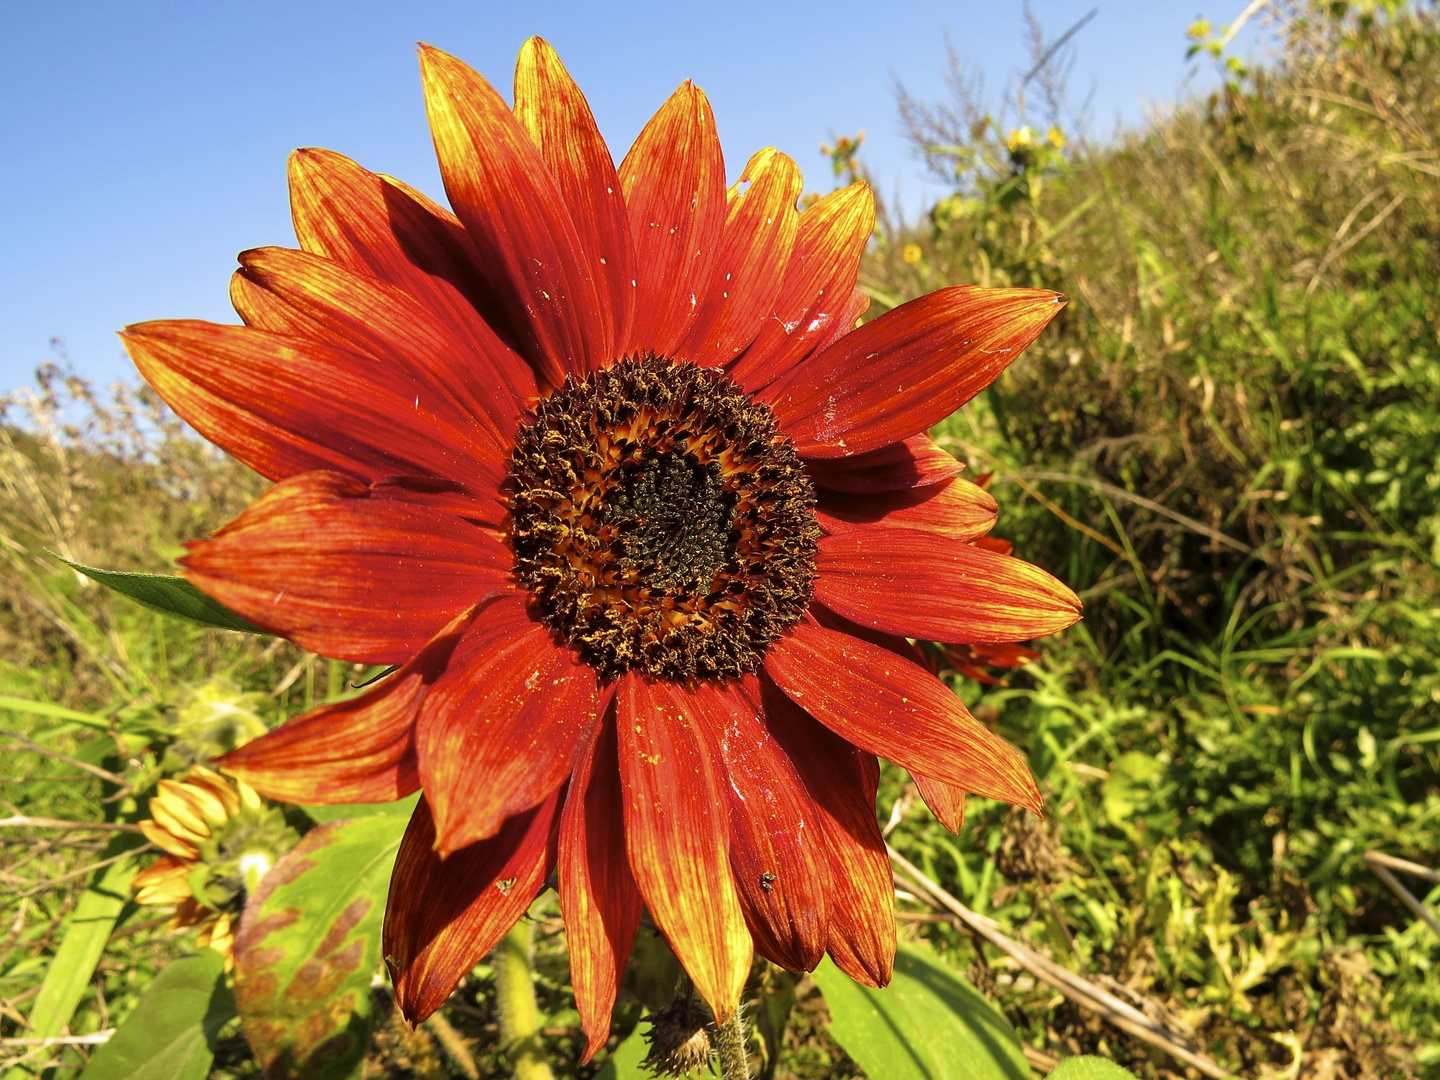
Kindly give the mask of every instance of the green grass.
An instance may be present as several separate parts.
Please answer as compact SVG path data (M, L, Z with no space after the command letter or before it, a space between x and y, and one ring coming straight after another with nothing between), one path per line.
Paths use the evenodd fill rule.
M949 891L1070 967L1153 999L1224 1065L1248 1076L1440 1077L1440 940L1403 908L1361 860L1369 848L1434 865L1440 846L1440 321L1440 26L1430 5L1386 18L1292 6L1281 66L1232 78L1224 89L1114 143L1008 151L1008 127L973 100L905 111L918 143L954 189L919 226L885 225L862 274L880 309L953 281L1043 286L1067 293L1071 305L1006 376L935 435L977 472L992 472L1002 537L1082 592L1086 621L1042 646L1043 660L999 688L954 682L974 711L1026 749L1052 811L1045 822L975 799L960 837L947 835L915 801L903 771L886 768L878 811L897 848ZM0 462L0 695L79 711L97 719L79 724L31 710L0 709L3 725L66 755L124 773L135 793L232 740L234 709L268 726L340 691L351 674L281 643L179 626L107 594L44 554L117 569L164 570L184 540L225 522L262 488L258 480L193 440L145 393L104 401L50 372L36 397L10 399ZM0 1035L17 1035L105 837L7 830L0 855ZM998 954L947 928L909 922L1000 1003L1028 1043L1051 1054L1102 1053L1147 1076L1172 1075L1173 1064L1062 1001ZM71 1027L91 1031L123 1017L156 971L185 946L132 904L123 913ZM6 812L81 821L109 820L131 805L65 761L22 751L7 754ZM802 984L802 1005L785 1034L779 1076L856 1075ZM558 919L540 921L536 965L547 1026L574 1027ZM378 1035L371 1075L446 1075L430 1036L388 1027ZM485 967L449 1015L485 1068L500 1067ZM220 1057L226 1076L254 1073L234 1038ZM574 1033L552 1036L556 1050L574 1049ZM1050 116L1014 116L1043 132Z

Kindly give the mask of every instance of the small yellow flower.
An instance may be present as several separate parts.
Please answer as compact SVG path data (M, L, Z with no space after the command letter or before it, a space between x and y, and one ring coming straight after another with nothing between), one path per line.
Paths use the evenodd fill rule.
M1029 126L1025 125L1017 129L1012 129L1007 139L1007 148L1013 155L1024 149L1032 147L1035 141L1033 132Z
M202 947L212 947L225 958L226 971L233 966L233 919L243 904L244 892L253 888L296 837L276 810L266 810L256 792L241 780L233 783L204 766L193 765L181 780L162 779L149 803L150 819L139 823L144 836L167 854L135 876L132 886L137 904L177 906L168 928L198 927L197 942Z
M914 265L920 262L923 257L923 252L920 246L914 243L907 243L902 249L901 256L904 262L910 265Z
M1063 133L1057 126L1051 125L1047 131L1046 140L1054 149L1061 149L1065 146L1067 141Z

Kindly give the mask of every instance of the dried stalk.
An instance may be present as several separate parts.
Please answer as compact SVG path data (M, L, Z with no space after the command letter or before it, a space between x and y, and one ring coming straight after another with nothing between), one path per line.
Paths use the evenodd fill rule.
M70 765L108 782L122 787L126 787L126 781L121 775L42 746L22 734L0 728L0 734L13 740L25 749Z
M89 864L55 877L45 879L14 895L20 898L25 898L47 891L64 882L78 878L122 860L130 858L154 848L153 844L148 843L135 848L129 848L114 856Z
M59 829L73 831L114 831L139 832L143 831L137 826L132 824L111 822L93 822L75 821L18 815L0 819L0 827L23 827L45 829Z
M425 1020L424 1024L467 1080L480 1080L480 1071L463 1037L438 1010Z
M1057 990L1072 1001L1138 1039L1158 1048L1215 1080L1222 1080L1230 1074L1210 1057L1188 1047L1182 1034L1162 1026L1128 1003L1005 934L994 921L971 910L933 881L887 844L890 861L902 873L896 879L929 906L949 913L957 925L981 937L1011 957L1036 978Z
M1440 873L1416 863L1386 855L1376 851L1368 851L1362 856L1369 867L1415 916L1426 923L1440 937L1440 920L1423 905L1421 901L1394 876L1391 870L1398 870L1440 884Z
M72 1036L0 1038L0 1049L12 1047L18 1048L25 1047L43 1048L53 1046L92 1046L104 1044L115 1034L116 1029L108 1028L93 1033Z

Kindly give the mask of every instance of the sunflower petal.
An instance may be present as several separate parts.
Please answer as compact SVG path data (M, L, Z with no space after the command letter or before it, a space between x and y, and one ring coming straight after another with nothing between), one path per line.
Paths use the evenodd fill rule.
M230 301L245 326L295 338L328 341L333 340L327 327L317 319L302 312L259 284L242 270L237 270L232 275L230 282Z
M144 905L161 905L178 904L193 895L187 879L194 863L188 859L182 859L173 854L166 854L148 867L136 874L131 883L135 902Z
M826 949L841 969L864 985L885 986L890 980L896 946L893 887L886 847L874 813L879 776L878 765L874 755L862 753L813 719L768 678L760 678L761 701L768 730L800 774L810 797L817 829L817 847L827 869L827 920Z
M612 695L605 720L579 755L560 824L558 869L560 901L570 960L572 987L587 1039L583 1064L608 1040L617 992L640 921L643 901L627 860L622 820L623 806Z
M139 827L148 840L171 855L192 862L199 858L199 850L195 843L170 831L156 820L144 820L139 823Z
M963 825L965 814L965 798L968 793L963 789L926 775L912 772L911 775L923 799L934 815L949 832L958 833Z
M553 48L540 37L531 37L521 48L515 75L515 114L542 155L571 214L587 264L600 280L599 299L612 329L611 342L624 340L633 317L635 304L634 261L628 214L613 160L586 100Z
M358 696L319 707L222 756L216 764L266 796L280 801L320 804L393 801L409 795L420 786L414 738L415 718L426 693L443 671L455 645L474 616L469 609L454 620L398 671Z
M421 1022L443 1004L458 983L526 912L554 865L560 791L542 804L510 819L494 837L462 849L442 861L434 849L434 824L426 801L419 801L399 849L392 876L383 929L383 951L402 1013L413 1024Z
M280 248L262 248L240 253L241 274L278 298L303 318L284 330L297 336L318 325L320 340L364 354L385 364L405 370L444 398L452 399L465 416L480 420L497 456L505 457L516 425L528 403L519 397L495 358L482 353L473 341L455 333L424 306L398 288L321 256Z
M894 528L883 525L862 525L820 539L816 599L857 623L893 634L949 643L1023 641L1055 633L1080 619L1082 603L1069 588L1041 569L1019 559L995 554L951 536L914 528Z
M369 479L405 474L473 478L479 490L495 491L504 480L506 463L477 423L462 417L431 387L400 370L351 351L245 327L225 326L195 320L155 321L128 327L121 338L144 378L176 412L205 437L273 481L316 469L330 469Z
M627 204L636 257L637 309L630 336L617 350L621 354L649 351L673 357L691 328L709 284L723 234L725 218L725 170L711 107L703 92L687 81L671 96L641 132L617 171Z
M839 314L831 318L828 329L823 330L813 343L810 351L815 354L826 348L840 337L856 329L861 319L870 307L871 301L869 294L857 287L852 289L850 299L840 307Z
M1042 801L1021 753L976 720L952 692L924 668L874 644L803 621L767 653L765 672L789 697L828 728L860 748L974 793L1026 806L1038 812Z
M578 746L594 726L598 693L594 668L580 661L572 650L556 647L547 628L528 615L525 594L511 592L484 606L450 658L444 675L434 685L420 710L415 735L421 781L432 809L441 857L494 834L509 817L542 801L561 785L571 771Z
M290 158L289 171L292 217L301 248L388 283L413 298L470 345L462 362L488 363L511 397L522 399L535 393L534 371L503 339L511 335L508 310L475 270L478 258L463 226L451 213L397 180L372 173L342 155L322 149L298 149Z
M616 690L620 772L624 796L624 823L630 864L647 906L695 986L721 1023L735 1009L751 965L753 948L726 857L726 806L710 756L695 727L695 716L704 703L675 683L650 681L633 673L623 676Z
M334 473L315 472L298 475L275 486L210 540L197 542L180 562L188 578L203 590L262 627L323 655L367 663L400 664L415 655L447 622L505 584L512 559L503 544L470 523L430 508L390 498L374 497L365 485Z
M798 236L771 314L753 343L730 369L732 377L753 392L786 375L803 358L834 333L838 322L842 332L850 329L856 317L853 292L858 274L860 256L871 235L875 220L875 199L867 183L858 182L826 195L799 216Z
M860 494L872 494L935 485L959 476L964 470L964 465L938 446L924 433L870 452L843 458L819 458L806 461L806 467L817 486L830 491Z
M866 495L846 493L821 492L816 509L817 518L822 527L833 534L874 527L913 529L943 535L958 541L971 541L985 534L994 526L999 508L994 498L977 485L960 477L937 485Z
M770 147L753 155L736 185L730 189L726 222L711 281L697 317L679 351L679 355L705 367L728 364L757 337L774 306L795 241L800 217L795 207L802 188L801 171L789 157Z
M922 432L962 406L992 382L1064 306L1058 294L1034 289L989 289L972 286L956 286L936 291L900 306L859 327L764 389L762 394L803 457L842 457L871 451Z
M420 54L427 112L444 185L450 201L479 254L481 272L492 289L526 316L524 325L516 327L538 372L555 386L567 375L593 369L613 355L613 329L607 312L602 311L597 283L587 269L581 243L560 191L528 133L490 83L464 63L436 49L423 45Z
M758 951L772 961L795 972L812 970L824 954L826 943L825 882L829 872L818 849L816 811L794 764L764 726L758 682L752 675L741 682L725 684L698 683L691 692L701 700L695 713L711 742L712 753L723 769L722 790L728 786L730 861L740 899Z

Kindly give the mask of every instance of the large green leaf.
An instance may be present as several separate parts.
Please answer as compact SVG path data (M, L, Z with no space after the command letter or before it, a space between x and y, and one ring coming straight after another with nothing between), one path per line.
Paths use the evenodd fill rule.
M305 805L301 807L315 822L324 823L341 819L380 815L398 815L408 820L419 801L420 793L416 791L413 795L392 802L319 805Z
M108 1042L96 1049L80 1080L203 1080L209 1073L220 1029L235 1015L235 1001L224 980L223 960L218 952L207 948L194 955L176 960L164 969L149 986L126 1021Z
M170 575L104 570L73 562L56 555L61 562L112 590L153 611L208 626L257 634L269 633L238 614L223 606L184 578Z
M134 857L121 857L102 869L84 893L64 923L64 935L44 978L28 1017L27 1037L46 1038L67 1034L72 1015L90 986L91 978L117 920L130 897L130 884L138 870ZM144 843L143 838L136 833L117 832L104 850L102 859L120 856ZM4 1080L16 1080L31 1075L25 1067L17 1066L5 1074Z
M618 1045L598 1074L595 1080L654 1080L654 1074L641 1064L648 1053L649 1045L641 1028L648 1028L648 1022L642 1020L631 1034Z
M1135 1074L1105 1059L1091 1056L1082 1056L1066 1059L1049 1074L1049 1080L1136 1080Z
M887 1080L1027 1080L1030 1070L1013 1029L998 1011L927 948L903 944L897 954L893 981L888 988L876 990L858 985L826 959L814 973L833 1018L829 1032L872 1078Z
M315 828L277 863L248 900L236 939L235 993L244 1032L268 1080L332 1080L350 1075L365 1053L371 1024L370 983L380 961L380 932L393 861L407 822L403 815L378 814L326 823Z

